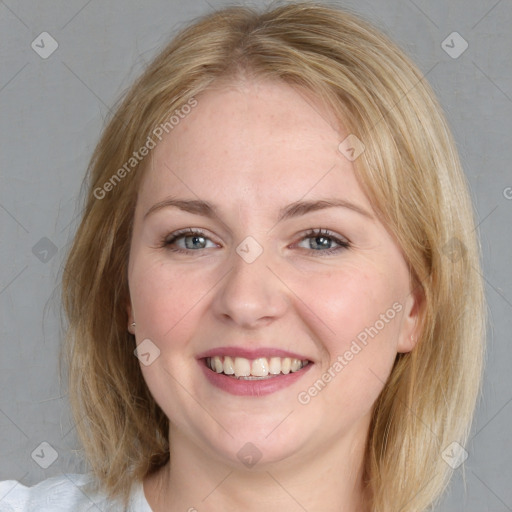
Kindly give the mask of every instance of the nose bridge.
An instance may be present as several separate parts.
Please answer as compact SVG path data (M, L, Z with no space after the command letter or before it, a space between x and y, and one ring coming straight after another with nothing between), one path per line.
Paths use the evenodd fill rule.
M286 301L283 285L270 268L275 267L271 249L262 245L253 236L248 236L236 247L229 260L230 269L215 299L215 312L224 316L228 316L236 323L248 325L253 325L261 319L281 316L286 306Z
M230 262L232 269L228 276L228 280L231 287L240 297L245 297L248 303L256 301L263 294L268 294L275 285L271 278L272 274L268 267L272 265L271 249L268 244L262 245L252 236L247 236L235 249Z

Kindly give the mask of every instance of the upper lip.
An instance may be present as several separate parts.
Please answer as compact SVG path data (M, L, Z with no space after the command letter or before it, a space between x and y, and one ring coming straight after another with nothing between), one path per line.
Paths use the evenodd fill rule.
M285 357L311 361L311 359L300 354L280 349L267 347L269 348L262 347L254 349L242 347L230 346L226 346L222 347L218 347L210 349L200 354L196 357L199 359L218 356L224 356L241 357L252 360L264 357L274 357L287 358Z

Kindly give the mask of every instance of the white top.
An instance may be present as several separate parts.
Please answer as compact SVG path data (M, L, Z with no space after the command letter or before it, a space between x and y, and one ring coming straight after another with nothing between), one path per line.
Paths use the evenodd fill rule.
M132 487L128 509L124 510L121 503L107 500L106 495L98 493L85 494L81 487L92 478L92 474L69 474L46 479L35 485L28 487L15 480L0 481L0 512L146 512L153 512L145 497L142 482L136 482Z

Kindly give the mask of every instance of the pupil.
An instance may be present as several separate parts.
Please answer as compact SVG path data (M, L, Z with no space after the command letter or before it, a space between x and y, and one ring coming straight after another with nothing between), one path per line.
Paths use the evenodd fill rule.
M315 242L318 243L318 240L322 240L324 242L320 242L320 244L318 244L324 247L327 247L329 243L329 239L327 237L321 236L315 238Z
M198 246L194 244L199 240L203 238L202 236L192 236L189 238L192 238L192 244L195 248L196 247Z

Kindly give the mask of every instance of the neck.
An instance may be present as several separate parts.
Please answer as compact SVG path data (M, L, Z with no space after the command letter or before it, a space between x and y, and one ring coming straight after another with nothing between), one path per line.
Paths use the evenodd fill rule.
M172 441L169 463L144 480L144 488L147 499L154 512L218 512L259 511L263 508L274 510L321 512L365 512L369 510L363 482L364 474L363 464L366 438L359 423L355 429L335 442L331 441L319 449L318 444L310 454L297 454L285 460L267 464L261 467L257 464L250 469L241 468L219 460L197 446L183 433L170 426L170 437ZM370 418L364 418L366 426Z

